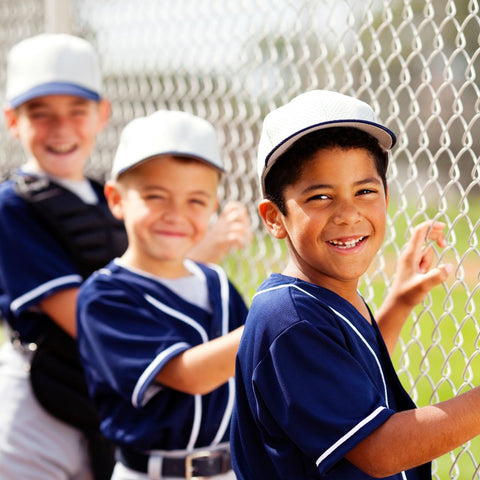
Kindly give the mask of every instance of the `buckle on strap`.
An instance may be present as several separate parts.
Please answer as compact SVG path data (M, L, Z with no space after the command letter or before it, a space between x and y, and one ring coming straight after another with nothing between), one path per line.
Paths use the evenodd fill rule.
M211 477L201 476L195 475L195 460L202 459L206 459L213 458L221 460L221 468L214 474L219 474L229 472L230 466L225 455L226 452L223 450L200 450L186 455L185 460L185 480L206 480Z

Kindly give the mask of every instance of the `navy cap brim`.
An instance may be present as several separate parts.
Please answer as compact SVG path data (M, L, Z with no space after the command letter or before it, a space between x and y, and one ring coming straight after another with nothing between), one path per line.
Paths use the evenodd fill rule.
M101 100L100 94L88 89L72 83L56 82L49 82L32 88L13 98L8 100L8 103L13 109L29 101L42 96L55 95L70 95L98 102Z

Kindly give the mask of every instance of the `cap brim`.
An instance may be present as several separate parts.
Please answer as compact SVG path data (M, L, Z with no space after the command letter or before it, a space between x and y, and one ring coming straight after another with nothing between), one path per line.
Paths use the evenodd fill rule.
M298 131L288 137L269 152L265 159L265 164L261 179L262 192L264 193L265 187L265 178L269 171L273 166L278 158L290 148L294 143L307 134L318 130L340 126L341 127L353 127L365 131L378 140L380 146L385 150L391 149L396 144L396 135L389 129L377 123L359 120L352 120L346 119L328 122L324 122L314 125L308 127Z
M8 100L9 105L13 108L15 108L31 100L42 96L55 95L70 95L94 101L100 101L101 97L99 93L75 84L60 82L51 82L34 87L13 98Z
M167 152L156 153L132 163L127 166L116 171L112 171L110 176L114 179L118 179L120 175L121 175L127 171L132 169L155 157L169 155L177 157L183 157L192 159L200 162L215 169L221 174L225 173L225 169L217 164L205 158L201 157L192 154L175 151Z

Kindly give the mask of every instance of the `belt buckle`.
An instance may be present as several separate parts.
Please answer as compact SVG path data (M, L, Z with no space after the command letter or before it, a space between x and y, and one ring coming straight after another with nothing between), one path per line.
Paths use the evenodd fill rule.
M206 450L200 450L202 451L193 452L189 454L185 457L185 480L205 480L210 477L202 477L194 475L194 467L193 463L195 459L202 458L206 458L210 457L213 452Z

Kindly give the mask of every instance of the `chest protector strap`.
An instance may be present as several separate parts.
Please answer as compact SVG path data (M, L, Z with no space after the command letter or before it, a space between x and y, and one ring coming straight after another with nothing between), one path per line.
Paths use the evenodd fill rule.
M123 254L127 246L127 238L123 223L115 218L111 213L103 194L103 186L95 181L90 181L99 199L97 204L87 204L69 190L57 184L45 177L39 177L18 174L14 178L17 193L33 207L49 230L61 244L75 264L83 278L87 277L94 271L104 266L114 258Z

